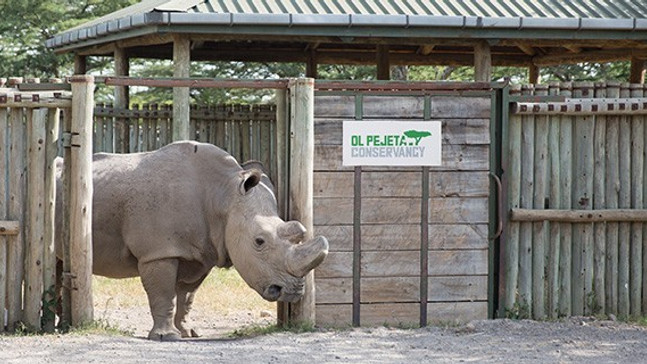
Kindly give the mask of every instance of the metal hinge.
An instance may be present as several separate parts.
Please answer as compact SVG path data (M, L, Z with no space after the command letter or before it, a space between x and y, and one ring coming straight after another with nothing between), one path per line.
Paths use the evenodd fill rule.
M79 134L78 132L63 132L62 137L62 144L64 148L79 147L81 145L77 143L73 143L73 139L77 139L73 137L80 135Z

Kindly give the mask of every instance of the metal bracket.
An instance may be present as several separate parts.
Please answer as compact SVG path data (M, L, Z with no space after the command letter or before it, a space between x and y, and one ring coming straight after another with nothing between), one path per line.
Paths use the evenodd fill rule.
M80 144L77 144L73 143L73 139L77 139L73 137L80 135L79 134L78 132L63 132L62 135L62 144L64 148L79 147L80 147Z
M73 285L73 280L77 278L76 275L75 275L70 272L62 272L62 287L63 287L69 290L78 290L78 288Z

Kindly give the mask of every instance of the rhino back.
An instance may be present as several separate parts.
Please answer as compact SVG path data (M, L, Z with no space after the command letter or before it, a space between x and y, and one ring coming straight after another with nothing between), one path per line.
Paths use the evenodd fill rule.
M97 154L94 158L93 238L94 242L95 273L113 277L137 275L137 262L141 260L148 261L174 257L212 267L218 259L218 253L210 239L218 225L222 225L227 208L227 197L234 185L233 178L242 169L229 154L212 145L193 142L177 142L153 152L129 154Z

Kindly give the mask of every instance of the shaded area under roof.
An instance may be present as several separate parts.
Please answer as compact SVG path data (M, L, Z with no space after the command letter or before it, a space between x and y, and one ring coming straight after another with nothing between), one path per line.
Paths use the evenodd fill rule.
M188 36L192 42L192 60L305 61L315 52L319 63L341 63L360 64L375 63L375 45L388 45L393 64L472 64L472 48L476 42L486 40L492 48L492 60L494 65L542 65L586 61L610 61L635 57L647 58L647 1L617 0L519 0L515 1L503 0L279 0L147 0L61 33L47 41L47 46L59 52L75 52L82 55L110 55L116 47L127 49L130 57L172 58L172 34Z

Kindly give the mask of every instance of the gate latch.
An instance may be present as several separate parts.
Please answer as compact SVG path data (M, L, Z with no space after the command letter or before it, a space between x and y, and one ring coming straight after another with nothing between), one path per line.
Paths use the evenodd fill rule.
M63 132L62 137L62 144L64 148L79 147L80 147L80 144L76 143L74 143L75 136L77 136L80 134L77 132Z

